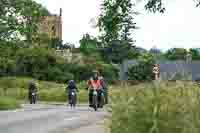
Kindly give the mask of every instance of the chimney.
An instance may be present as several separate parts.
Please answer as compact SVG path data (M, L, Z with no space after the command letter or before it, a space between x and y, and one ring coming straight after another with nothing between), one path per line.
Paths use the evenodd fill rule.
M62 17L62 8L60 8L60 17Z

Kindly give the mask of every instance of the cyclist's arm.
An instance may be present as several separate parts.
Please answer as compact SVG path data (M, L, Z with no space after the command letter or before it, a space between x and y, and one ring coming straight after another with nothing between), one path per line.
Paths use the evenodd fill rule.
M91 87L91 81L89 79L87 82L87 88L90 89Z

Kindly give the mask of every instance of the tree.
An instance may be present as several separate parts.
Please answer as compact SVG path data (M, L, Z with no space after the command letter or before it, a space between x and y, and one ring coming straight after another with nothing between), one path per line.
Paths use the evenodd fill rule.
M131 33L130 33L132 29L136 29L136 23L133 23L133 14L137 14L137 12L133 12L132 9L133 5L130 0L112 0L114 1L108 0L104 0L102 6L102 12L99 18L97 27L98 26L102 34L100 38L101 38L103 44L107 47L105 51L106 55L103 57L109 57L109 60L114 62L117 63L121 63L124 59L128 59L131 52L132 51L129 52L130 49L133 43L133 41L131 37L130 38Z
M187 55L187 50L183 48L173 48L169 50L165 53L165 57L170 60L185 60Z
M0 3L0 40L6 40L21 39L24 35L28 43L32 43L32 39L34 35L35 36L37 32L37 25L43 15L44 16L49 15L49 13L47 9L46 9L41 5L37 3L32 0L1 0Z
M128 44L132 45L133 41L133 40L130 36L133 29L137 29L139 27L136 27L136 23L133 22L134 19L133 16L134 15L140 14L139 13L132 10L133 5L130 0L126 0L121 6L122 11L122 15L121 18L122 16L121 20L122 18L121 29L121 40L123 40L127 42Z
M158 12L163 13L164 13L165 9L166 10L164 6L163 5L162 0L149 0L145 6L145 9L151 12L155 12L154 13L158 11Z
M132 11L133 3L132 5L131 0L112 0L114 1L108 0L104 0L101 8L102 12L100 16L98 21L98 25L97 25L99 29L102 33L101 38L103 42L107 45L112 41L115 40L125 40L129 42L133 39L129 38L130 34L130 30L136 28L135 25L135 23L133 23L132 13L136 13Z
M200 60L200 51L199 53L198 49L192 48L189 50L189 52L192 56L192 59L195 60Z
M90 34L86 34L82 36L84 37L79 41L80 43L80 49L82 53L88 55L93 53L96 52L98 47L99 47L99 43L97 39L89 35Z
M131 48L128 52L128 59L136 59L142 54L135 48L137 47L131 47Z
M165 8L163 2L163 0L148 0L147 4L145 5L145 9L149 11L154 13L157 12L164 13L166 9ZM200 5L200 0L192 0L196 2L196 7L199 7Z

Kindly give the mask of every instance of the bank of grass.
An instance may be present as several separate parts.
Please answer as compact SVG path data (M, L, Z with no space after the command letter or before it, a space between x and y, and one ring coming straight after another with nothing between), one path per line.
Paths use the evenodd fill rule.
M3 77L5 78L0 78L0 95L5 96L12 97L18 100L27 101L28 99L28 85L29 81L34 80L30 78L18 77ZM65 91L66 84L59 84L54 82L50 82L42 81L35 80L36 83L38 88L38 99L39 101L56 102L66 102L67 100L67 95ZM83 103L87 102L88 100L87 91L83 88L85 88L85 84L84 82L78 84L79 91L78 96L78 102Z
M20 108L20 104L16 99L8 97L1 96L0 99L0 110L11 110L15 109Z
M111 111L111 116L110 127L111 133L200 133L200 87L192 83L180 82L174 83L162 83L156 87L153 83L144 84L136 86L123 87L115 88L116 90L114 95L112 95L112 103L110 107Z

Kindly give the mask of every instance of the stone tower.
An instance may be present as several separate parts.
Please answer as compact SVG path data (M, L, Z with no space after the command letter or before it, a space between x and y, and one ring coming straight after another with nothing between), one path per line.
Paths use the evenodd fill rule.
M50 39L56 39L56 38L60 40L58 41L62 41L62 10L60 7L60 11L59 15L52 15L43 17L40 22L38 29L38 32L42 34L47 34Z

